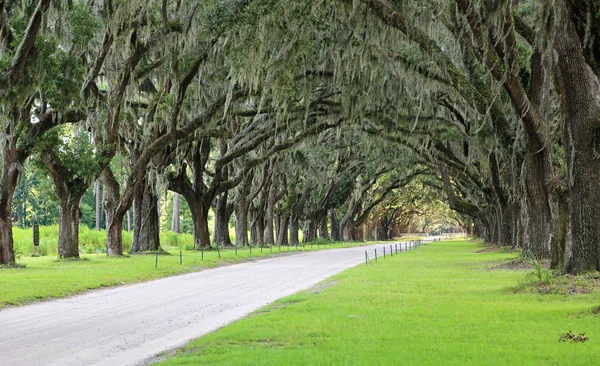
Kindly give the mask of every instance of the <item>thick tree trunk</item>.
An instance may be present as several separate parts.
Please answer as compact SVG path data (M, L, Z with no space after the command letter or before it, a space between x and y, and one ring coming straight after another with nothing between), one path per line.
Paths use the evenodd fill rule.
M101 185L100 181L97 181L95 185L95 195L96 205L95 212L96 226L96 230L99 231L101 230L101 224L102 206Z
M498 236L498 244L507 246L512 245L514 236L513 230L515 229L513 225L515 212L514 209L514 205L508 204L500 207L497 220Z
M272 183L268 191L268 195L267 202L267 208L265 216L265 222L263 238L264 238L264 244L275 244L274 233L274 216L275 194L275 189Z
M523 204L524 208L523 226L524 230L524 249L533 255L538 258L549 258L554 236L554 223L550 205L549 196L545 183L541 180L540 175L546 176L540 171L547 171L546 163L547 159L541 156L527 156L525 163L525 195ZM547 154L544 152L540 152L537 155Z
M0 207L0 266L5 265L14 265L15 263L14 245L12 231L12 214L11 205L9 205ZM12 195L11 193L8 202L12 201ZM2 192L0 195L8 194L8 192Z
M14 245L12 231L12 202L20 173L20 164L17 164L16 157L16 153L15 149L11 148L11 142L7 141L3 152L4 158L2 170L0 177L0 265L15 265Z
M352 235L352 229L350 224L348 223L340 225L340 236L342 239L342 241L351 241L353 240Z
M381 224L380 228L379 229L378 240L389 240L389 226Z
M299 222L298 218L296 214L292 214L290 218L289 227L289 241L291 245L295 245L299 244Z
M256 215L255 221L254 224L256 232L256 244L260 245L265 244L264 235L265 226L264 215L262 209L263 208L257 208L255 215Z
M175 192L174 194L173 192L173 208L172 212L171 229L172 232L179 233L180 231L180 221L179 198L179 194Z
M556 12L557 29L555 42L558 55L559 77L564 117L564 138L567 158L569 189L571 201L571 228L573 257L568 269L571 273L583 273L589 271L600 270L600 184L598 184L598 173L600 169L600 105L600 81L584 57L582 43L572 21L571 13L574 9L568 7L565 1L557 1Z
M279 220L278 221L278 227L279 227L276 244L279 245L287 245L289 244L288 239L288 233L289 217L284 215L278 215Z
M0 207L0 266L5 265L15 265L15 258L13 245L12 226L12 222L10 206L8 208Z
M204 208L203 204L198 200L191 200L187 200L192 215L193 227L194 245L195 249L199 249L202 247L206 248L210 246L211 242L210 237L208 221L208 209Z
M231 240L229 234L229 220L230 214L227 207L228 193L226 192L220 195L217 199L214 209L215 220L214 224L213 243L220 245L231 245Z
M139 187L136 193L134 204L134 235L130 253L143 253L149 251L156 251L160 249L159 229L158 198L145 183Z
M303 242L307 243L315 240L317 235L317 227L316 223L312 220L309 219L304 223L303 228Z
M119 256L123 255L123 243L122 234L123 218L115 215L110 215L107 211L107 237L106 248L108 256Z
M551 266L554 269L567 264L568 268L568 262L565 262L565 259L570 259L571 255L566 253L567 245L567 240L570 229L570 206L568 198L568 194L563 194L558 200L559 204L558 211L559 209L557 224L557 237L555 241L555 246L552 251Z
M274 227L275 233L274 237L275 243L277 243L277 239L279 235L280 231L281 222L280 221L280 214L276 213L274 215Z
M331 209L329 215L331 227L331 236L334 241L339 241L341 240L340 236L339 227L339 223L337 220L336 213L334 209Z
M108 169L98 178L103 182L104 210L106 217L106 247L107 255L112 256L119 256L123 255L122 229L124 216L124 212L118 210L117 204L119 206L121 197L120 192L120 186L111 171ZM98 184L97 186L97 192L101 191Z
M101 177L105 183L103 186L106 198L105 199L106 231L107 229L106 242L107 256L123 256L123 250L122 231L124 215L117 212L117 206L120 200L120 186L113 176L107 177L106 174Z
M235 223L236 241L236 245L241 246L247 246L249 242L248 241L248 205L245 197L239 199L236 205L235 210Z
M253 245L257 245L258 243L258 238L256 221L252 221L250 228L250 244Z
M319 238L322 239L329 239L329 236L327 222L327 217L328 216L324 215L322 220L320 220L319 231Z
M79 200L81 195L73 196L70 195L60 199L60 216L59 237L58 254L60 258L79 258L79 237L78 232L80 217Z

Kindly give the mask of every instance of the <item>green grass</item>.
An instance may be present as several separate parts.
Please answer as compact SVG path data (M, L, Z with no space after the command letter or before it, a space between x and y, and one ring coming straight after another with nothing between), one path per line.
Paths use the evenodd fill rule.
M80 252L89 254L96 253L101 253L106 251L106 230L97 231L84 226L79 226L79 232ZM59 228L57 224L53 226L40 226L40 243L39 250L41 256L56 256L58 245ZM14 227L13 231L14 247L15 253L18 257L31 256L33 248L32 241L33 233L31 228L25 229ZM193 235L189 234L180 234L168 232L160 232L160 245L177 247L183 249L193 249ZM123 239L124 251L128 252L131 248L133 232L123 231Z
M21 256L17 262L22 268L0 268L0 309L8 305L20 305L39 300L64 297L92 289L132 283L185 273L271 255L271 249L254 247L251 255L249 248L239 249L237 255L233 249L221 250L221 258L216 250L204 251L204 260L200 251L183 251L183 265L180 265L179 250L184 241L180 240L166 242L180 246L167 246L162 240L163 248L172 255L159 255L158 268L155 268L155 255L135 255L116 258L110 258L101 253L81 254L82 260L57 260L56 256L29 257ZM354 246L366 243L330 243L325 246L316 244L296 247L272 247L272 254Z
M306 291L281 300L251 316L192 342L172 358L165 361L166 365L414 365L510 364L515 365L591 365L600 363L600 316L592 314L600 302L600 294L576 295L543 295L527 293L515 293L515 288L524 281L529 271L490 270L502 261L513 259L517 254L499 252L477 253L478 244L463 241L433 243L410 252L373 262L368 267L363 265L333 277L333 286L316 291ZM559 335L570 331L577 334L584 332L590 341L583 343L559 342Z

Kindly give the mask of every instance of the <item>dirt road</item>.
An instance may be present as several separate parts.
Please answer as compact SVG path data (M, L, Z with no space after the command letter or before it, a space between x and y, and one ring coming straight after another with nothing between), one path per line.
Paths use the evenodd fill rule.
M116 365L139 364L160 352L174 348L246 315L280 298L307 288L339 272L364 262L364 252L368 248L371 258L374 246L370 246L301 253L283 257L271 258L229 266L132 285L92 292L79 296L0 311L0 365Z

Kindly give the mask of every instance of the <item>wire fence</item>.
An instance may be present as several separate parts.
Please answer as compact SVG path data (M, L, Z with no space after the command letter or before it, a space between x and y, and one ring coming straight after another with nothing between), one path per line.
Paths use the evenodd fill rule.
M200 252L202 262L206 254L211 253L211 257L216 253L220 259L223 255L232 256L247 256L252 257L254 251L256 257L264 256L264 254L311 251L310 250L329 248L347 248L356 246L361 244L356 243L352 244L347 242L317 242L313 243L302 243L283 245L270 245L224 246L218 245L208 248L200 248L194 252ZM364 252L366 265L373 261L377 262L380 259L385 259L403 252L410 251L432 242L440 241L443 238L438 236L425 238L418 240L402 242L390 242L379 244L372 246ZM179 250L179 265L183 265L185 260L184 255L184 251ZM159 252L155 253L155 268L159 267Z
M422 246L432 242L442 241L442 237L430 237L424 239L413 241L402 242L392 243L387 243L373 247L375 248L365 250L365 265L367 266L373 261L378 262L381 258L385 259L388 257L392 257L400 253L409 251L417 249Z

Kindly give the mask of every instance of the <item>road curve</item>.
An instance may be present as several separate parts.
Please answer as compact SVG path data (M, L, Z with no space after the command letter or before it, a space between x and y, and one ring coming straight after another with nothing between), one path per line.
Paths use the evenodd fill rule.
M308 288L332 275L364 262L364 252L368 249L372 259L374 246L368 246L299 253L282 257L270 258L156 280L149 282L96 291L74 297L7 309L0 311L0 365L120 365L139 364L160 352L184 345L188 341L201 336L240 318L278 299Z

